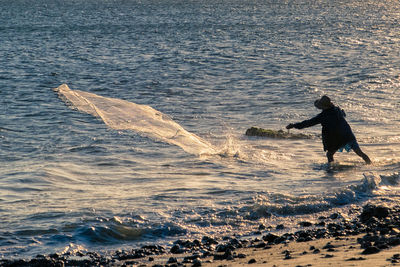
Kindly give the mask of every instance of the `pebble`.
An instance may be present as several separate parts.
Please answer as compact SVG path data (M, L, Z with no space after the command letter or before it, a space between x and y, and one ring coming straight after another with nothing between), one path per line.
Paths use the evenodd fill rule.
M250 259L248 262L248 264L252 264L256 263L256 261L253 257L253 259Z

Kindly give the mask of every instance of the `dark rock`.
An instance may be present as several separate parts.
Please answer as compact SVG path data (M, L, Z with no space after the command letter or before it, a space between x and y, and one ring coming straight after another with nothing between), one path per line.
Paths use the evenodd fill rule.
M290 253L286 253L288 254L285 254L284 260L292 259L292 257Z
M282 224L280 224L276 226L276 230L282 230L286 227Z
M173 254L180 254L184 252L184 250L180 248L180 246L176 244L170 249L170 252Z
M387 244L391 246L396 246L400 245L400 236L398 237L391 237L387 240Z
M227 243L234 248L242 248L243 246L242 244L238 239L234 238L232 239Z
M344 217L340 214L338 213L334 213L330 215L329 218L334 220L339 218Z
M312 237L311 232L307 231L299 231L295 233L295 236L297 236L297 240L295 241L300 242L304 242L311 241L312 239Z
M205 258L210 256L213 254L209 251L204 251L201 256L201 258Z
M285 254L285 259L284 257L285 260L292 259L292 257L290 253L290 251L286 250L281 253L284 254Z
M287 139L308 139L313 138L311 137L313 136L300 133L289 133L285 131L281 130L263 129L264 128L252 127L248 129L247 129L244 135L251 136L268 137L272 138Z
M307 221L301 221L303 222L299 222L298 224L303 227L308 227L312 226L312 223Z
M312 252L315 254L321 253L320 252L320 250L318 249L316 249Z
M357 258L353 257L345 260L348 261L354 261L365 260L367 259L363 257L359 257Z
M265 242L261 242L259 243L254 245L255 248L265 248L266 247L266 243Z
M196 239L196 240L193 241L193 244L198 247L202 246L201 245L201 242L200 241Z
M332 243L328 242L323 248L324 249L331 249L336 247L330 244Z
M373 217L380 219L388 217L390 213L390 209L388 207L381 205L379 206L368 204L362 208L364 209L360 215L360 220L365 223Z
M167 264L176 263L178 262L177 259L178 258L172 257L171 256L167 262Z
M331 258L335 256L331 254L327 254L326 253L325 258Z
M61 256L56 253L53 254L50 254L49 257L53 259L59 259L60 257Z
M239 258L246 258L247 256L245 254L241 253L236 256Z
M253 259L250 259L248 262L248 264L252 264L256 263L256 261L253 257Z
M215 239L207 236L203 236L203 239L202 237L201 243L202 243L206 245L213 245L211 244L217 245L218 243Z
M379 253L380 251L380 249L374 246L369 246L371 247L367 247L362 253L364 255Z
M233 260L233 255L231 250L229 249L227 250L226 250L224 254L214 254L214 260Z
M228 250L234 250L234 247L232 245L228 244L221 244L216 247L216 252L226 252Z
M275 240L279 238L279 236L269 233L268 234L263 236L262 239L267 242L270 243L274 243Z
M193 262L192 267L198 267L202 266L202 263L200 259L195 259Z

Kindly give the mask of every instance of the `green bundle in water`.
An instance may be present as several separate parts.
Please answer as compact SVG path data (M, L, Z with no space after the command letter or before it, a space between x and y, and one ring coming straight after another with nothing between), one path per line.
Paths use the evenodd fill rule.
M250 136L254 136L265 137L283 139L310 139L314 137L311 135L299 133L294 133L286 132L282 130L278 130L266 129L256 127L252 127L248 129L247 128L245 135Z

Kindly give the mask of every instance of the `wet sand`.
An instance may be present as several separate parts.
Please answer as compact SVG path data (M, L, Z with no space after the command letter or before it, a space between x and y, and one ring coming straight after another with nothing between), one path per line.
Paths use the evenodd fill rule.
M152 266L156 265L163 266L172 258L176 258L177 262L175 266L210 266L208 267L231 266L314 266L318 267L333 266L368 266L372 267L383 266L400 266L400 246L392 247L373 254L365 255L356 239L364 237L361 235L349 237L322 239L305 242L289 242L288 244L274 245L267 249L263 248L243 248L235 250L233 254L233 259L215 260L213 256L207 257L202 259L198 262L183 263L185 257L190 257L192 254L184 254L178 255L170 254L154 257L154 263L142 261L133 266ZM168 266L172 266L171 262Z

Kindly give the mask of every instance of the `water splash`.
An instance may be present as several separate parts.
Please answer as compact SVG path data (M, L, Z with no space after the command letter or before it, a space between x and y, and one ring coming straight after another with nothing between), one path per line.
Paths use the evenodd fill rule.
M72 90L65 84L64 84L53 90L59 93L59 97L72 107L82 112L101 118L105 124L114 129L119 130L131 130L148 137L178 146L185 150L186 152L197 155L211 154L219 154L214 146L205 140L196 135L185 130L183 127L161 112L156 110L149 106L145 105L139 105L125 100L105 97L91 93L78 90Z

